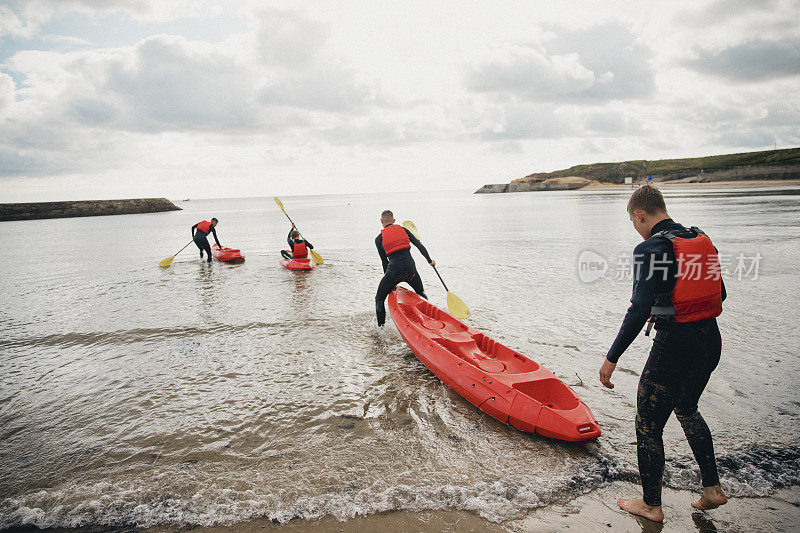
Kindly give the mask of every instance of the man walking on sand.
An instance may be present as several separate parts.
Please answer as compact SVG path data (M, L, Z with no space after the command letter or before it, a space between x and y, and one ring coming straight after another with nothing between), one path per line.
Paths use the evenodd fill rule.
M599 371L601 384L609 388L615 387L610 380L618 360L650 318L646 335L654 323L656 331L653 346L640 378L638 387L636 425L638 462L644 498L618 500L619 507L627 512L659 522L664 518L661 502L661 490L664 465L663 429L671 413L675 412L700 468L703 488L701 498L691 505L700 510L713 509L728 502L719 484L711 432L697 409L699 399L721 356L721 338L716 319L721 312L726 293L716 250L708 237L697 228L686 228L669 218L661 191L646 184L635 191L628 202L627 211L635 229L646 240L635 247L633 256L634 276L631 303L619 332Z

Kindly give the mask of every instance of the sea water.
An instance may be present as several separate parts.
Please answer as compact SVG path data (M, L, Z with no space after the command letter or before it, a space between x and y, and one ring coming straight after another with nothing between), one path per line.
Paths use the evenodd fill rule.
M287 272L278 262L290 225L271 198L182 201L179 212L0 223L2 297L0 314L0 528L23 525L54 526L228 524L259 517L282 521L330 516L340 519L390 510L467 509L497 523L526 516L531 510L584 493L615 480L637 481L634 422L636 385L652 340L641 335L621 358L611 391L600 386L597 372L620 324L630 298L630 253L639 240L624 210L630 190L473 195L467 192L282 197L286 210L326 262L311 273ZM800 484L798 313L800 242L800 190L785 189L668 191L668 211L680 223L702 227L720 250L728 295L720 321L723 355L699 406L713 433L723 486L733 496L764 496L779 487ZM492 419L446 387L415 358L390 322L381 332L374 319L374 293L383 272L375 246L381 210L389 208L399 220L413 219L447 286L472 309L469 325L539 362L569 384L592 410L604 434L594 443L570 444L522 432ZM243 250L247 261L237 265L202 262L193 243L166 270L157 264L191 240L191 224L217 216L221 243ZM698 489L699 473L675 417L665 427L666 486ZM433 270L413 251L431 303L445 308L445 292Z

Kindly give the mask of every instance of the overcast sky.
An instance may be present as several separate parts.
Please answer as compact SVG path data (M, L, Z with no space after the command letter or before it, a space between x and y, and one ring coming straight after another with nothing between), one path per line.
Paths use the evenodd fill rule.
M140 0L0 0L0 202L157 196L187 198L473 188L581 163L697 156L799 146L800 133L800 0L515 2L417 1L392 2L332 1L307 2Z

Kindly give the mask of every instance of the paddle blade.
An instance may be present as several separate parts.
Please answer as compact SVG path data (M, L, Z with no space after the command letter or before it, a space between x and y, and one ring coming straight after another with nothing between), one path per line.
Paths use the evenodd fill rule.
M313 250L309 250L312 257L314 261L317 265L320 265L324 263L323 258L318 253Z
M409 220L402 222L403 227L404 227L410 231L417 239L421 240L418 229L417 228L413 222Z
M279 198L276 195L274 198L275 203L279 206L284 213L285 213L285 210L283 205Z
M467 319L470 315L470 311L464 302L457 296L454 293L447 291L447 304L449 312L452 316L458 319Z
M169 267L173 261L174 259L174 255L170 257L166 258L159 263L160 268L161 267Z

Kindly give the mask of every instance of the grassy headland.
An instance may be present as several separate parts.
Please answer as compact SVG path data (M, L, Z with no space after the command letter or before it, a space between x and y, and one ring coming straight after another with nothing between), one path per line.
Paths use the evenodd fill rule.
M544 173L535 173L512 181L512 183L538 182L553 178L561 178L571 176L577 176L605 183L623 183L625 177L632 177L636 180L641 177L653 176L661 181L685 178L693 175L753 167L800 167L800 148L787 149L709 156L693 158L650 160L635 160L612 163L597 163L574 166L567 169ZM764 173L758 173L749 179L771 179L766 177L760 178ZM800 169L795 169L796 174Z

